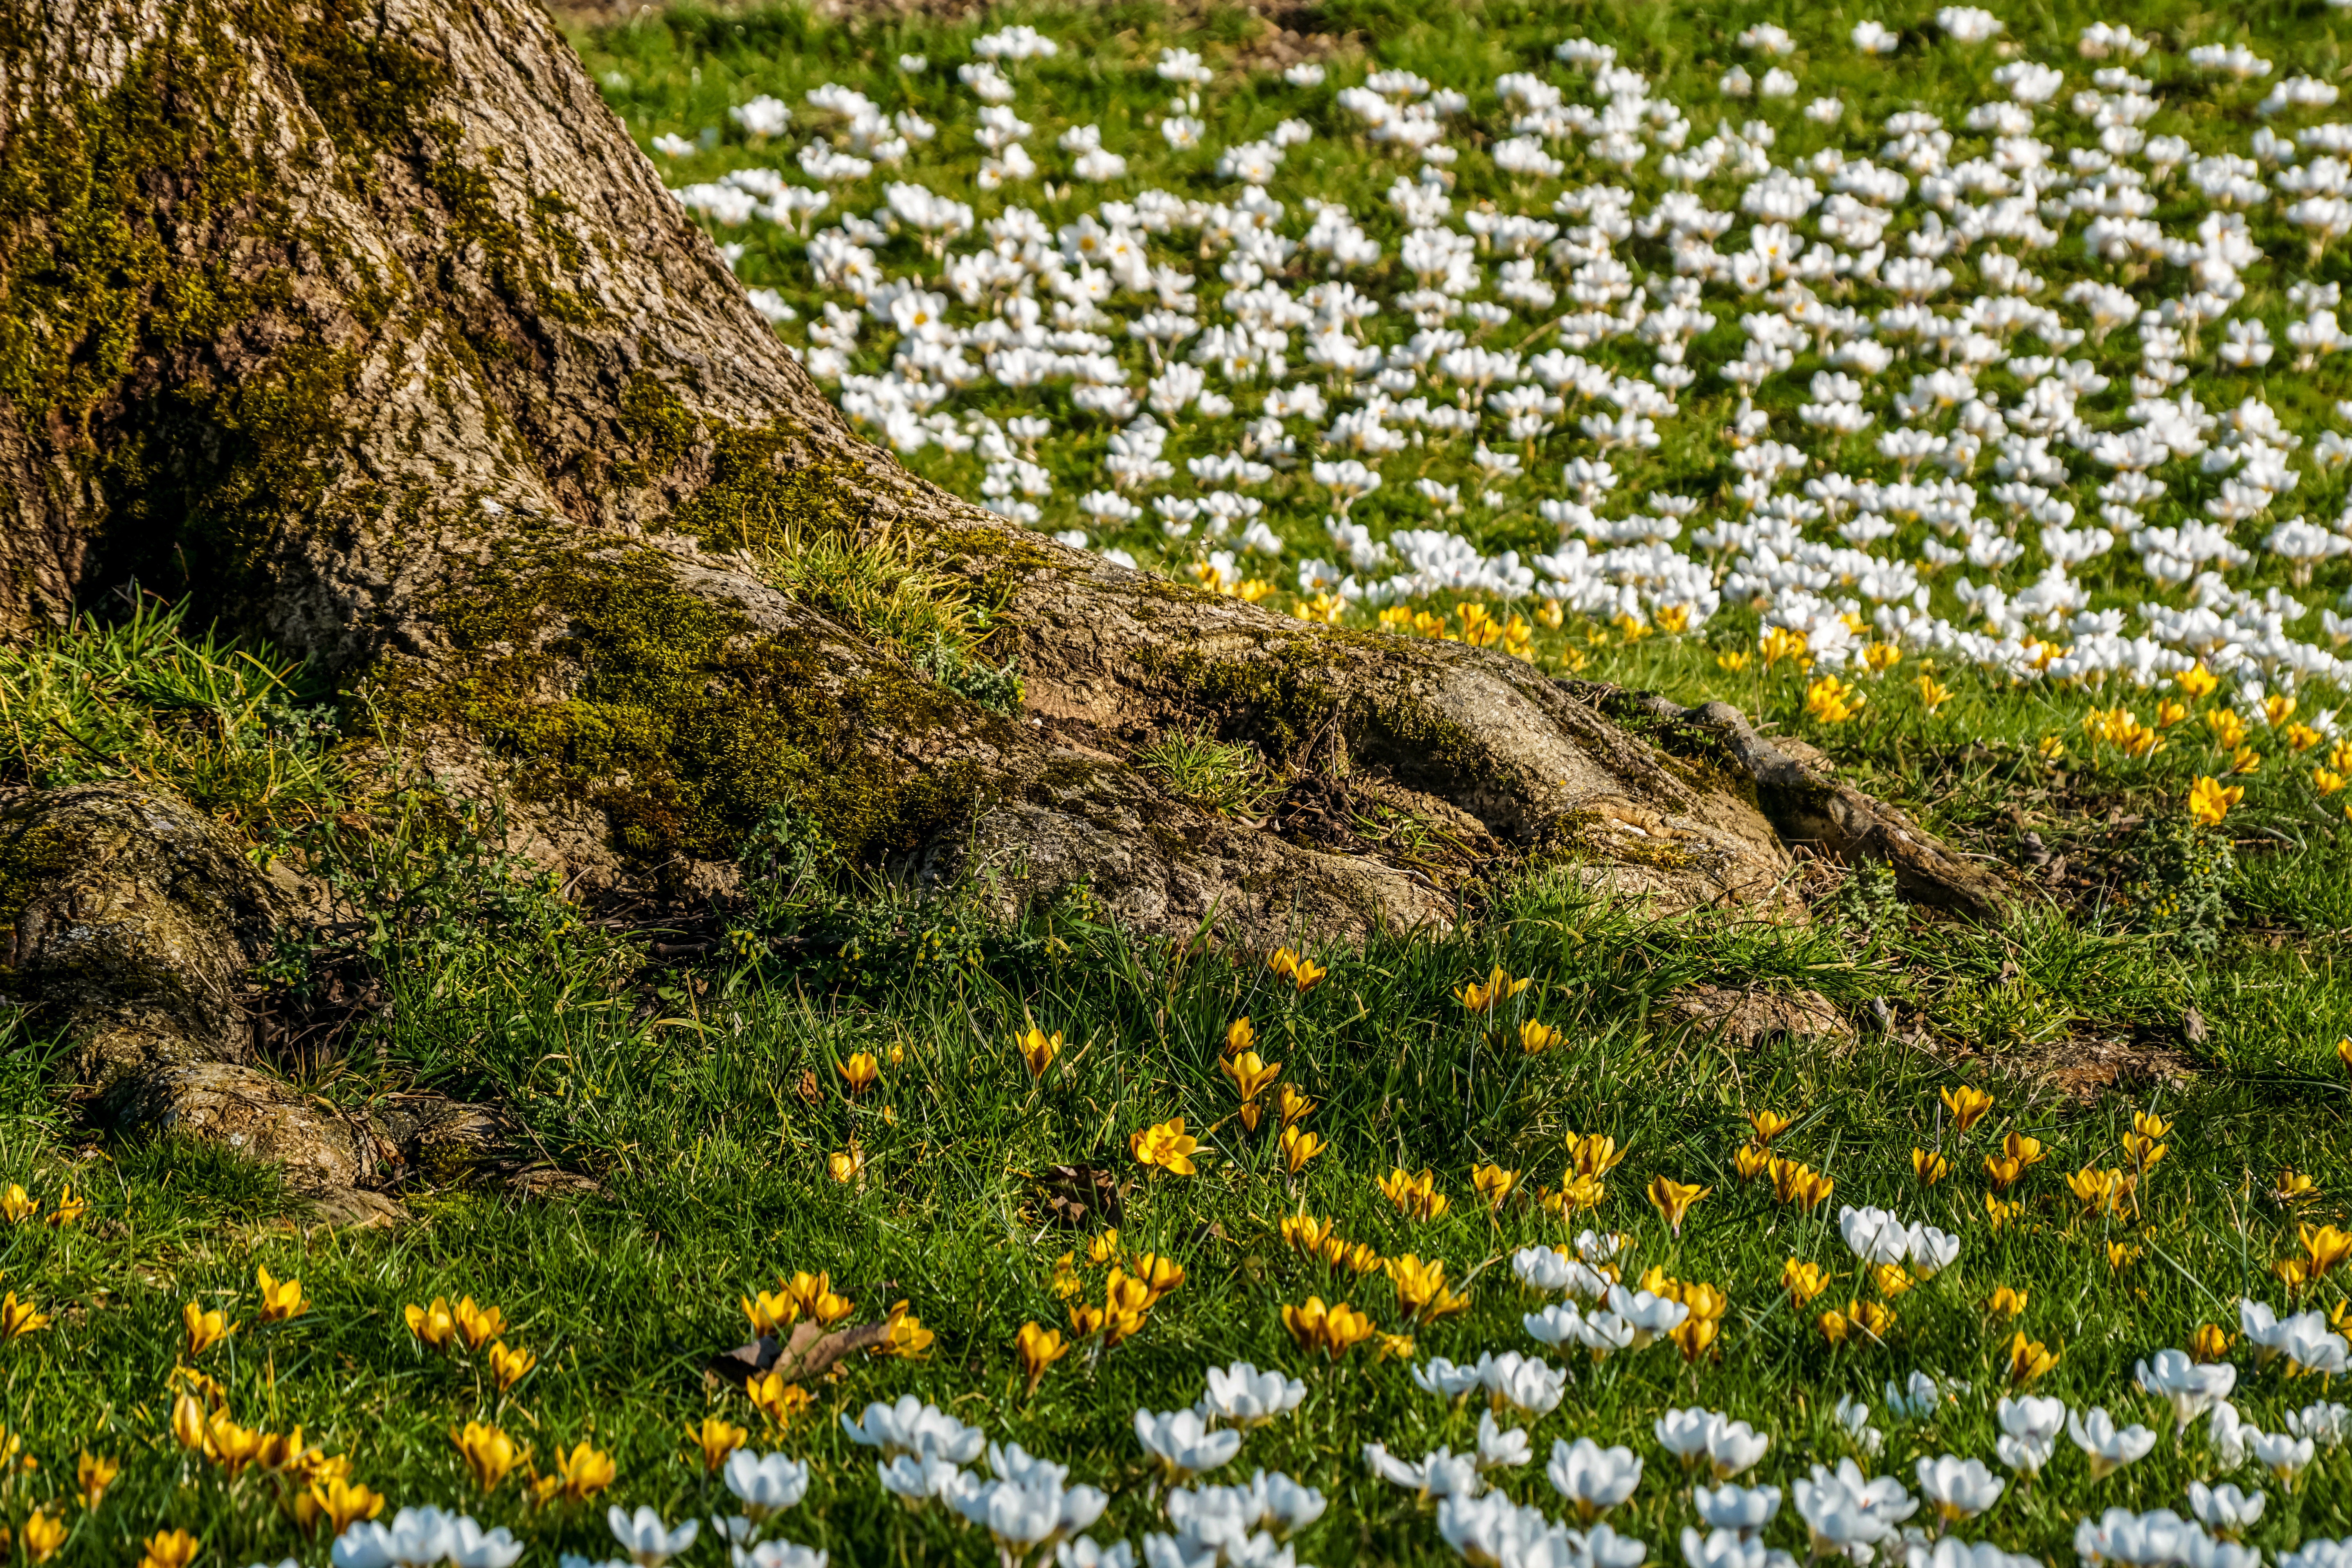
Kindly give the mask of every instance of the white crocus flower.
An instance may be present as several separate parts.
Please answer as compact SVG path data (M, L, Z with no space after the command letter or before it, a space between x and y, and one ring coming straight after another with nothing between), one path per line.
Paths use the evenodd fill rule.
M1916 1461L1915 1469L1918 1489L1947 1524L1971 1519L1991 1508L2004 1491L2007 1482L1990 1473L1979 1458L1962 1459L1948 1454L1933 1459L1923 1458Z
M1444 1357L1432 1356L1426 1363L1413 1366L1411 1374L1413 1383L1424 1391L1449 1399L1459 1398L1480 1387L1484 1380L1484 1367L1479 1364L1460 1365Z
M612 1504L606 1514L608 1528L631 1562L642 1568L657 1568L691 1547L700 1532L700 1521L689 1518L672 1531L651 1506L640 1506L633 1515Z
M797 1505L806 1494L810 1480L809 1466L780 1452L756 1455L742 1447L730 1452L722 1468L722 1479L729 1490L742 1503L744 1514L758 1522Z
M1678 1327L1689 1315L1688 1306L1643 1290L1631 1289L1622 1285L1612 1285L1608 1295L1609 1309L1633 1329L1632 1349L1640 1349Z
M2102 1407L2093 1407L2086 1412L2068 1414L2067 1433L2089 1460L2092 1478L2095 1481L2145 1457L2155 1447L2156 1435L2137 1424L2119 1429L2111 1415Z
M2285 1429L2299 1436L2311 1437L2323 1447L2332 1450L2343 1445L2347 1430L2347 1407L2341 1403L2316 1402L2285 1416Z
M858 1422L853 1424L845 1413L839 1419L850 1438L864 1446L879 1447L888 1454L901 1453L936 1456L961 1465L978 1457L986 1442L985 1434L979 1428L966 1425L909 1394L893 1404L869 1403Z
M1815 1464L1809 1478L1793 1483L1792 1502L1808 1527L1814 1554L1851 1554L1895 1538L1901 1522L1916 1510L1916 1500L1892 1478L1867 1478L1851 1459L1842 1461L1835 1472Z
M1580 1436L1573 1445L1556 1439L1545 1473L1556 1490L1576 1506L1581 1517L1588 1521L1629 1500L1640 1483L1643 1468L1643 1461L1623 1446L1601 1448L1591 1438Z
M1481 1382L1496 1409L1506 1406L1540 1415L1557 1407L1565 1394L1567 1373L1538 1358L1522 1356L1514 1351L1496 1355L1481 1354Z
M1418 1462L1407 1462L1393 1456L1380 1443L1366 1444L1362 1454L1370 1469L1383 1480L1414 1491L1424 1499L1476 1495L1484 1489L1475 1459L1472 1455L1455 1455L1444 1447L1433 1450Z
M761 1542L749 1548L730 1547L730 1568L828 1568L829 1552L793 1542L772 1541Z
M455 1568L510 1568L524 1555L524 1543L515 1541L507 1528L499 1527L485 1531L472 1517L460 1515L450 1521L447 1562Z
M338 1537L330 1552L334 1568L427 1568L446 1559L454 1549L456 1517L430 1506L398 1510L390 1526L371 1521L357 1521Z
M1276 1371L1260 1372L1252 1363L1237 1362L1223 1369L1212 1368L1207 1374L1207 1390L1198 1408L1206 1418L1248 1427L1264 1425L1297 1408L1307 1394L1306 1384Z
M2187 1489L2192 1512L2207 1529L2219 1534L2233 1535L2253 1527L2263 1516L2268 1499L2260 1489L2249 1493L2230 1483L2212 1488L2200 1481L2192 1481Z
M1517 1427L1504 1428L1499 1426L1492 1410L1482 1412L1476 1434L1476 1462L1481 1471L1524 1467L1533 1458L1531 1443L1527 1432Z
M2135 1377L2142 1390L2168 1401L2177 1424L2185 1426L2227 1399L2236 1384L2236 1368L2229 1363L2199 1363L2182 1351L2166 1348L2148 1360L2136 1363Z
M2078 1557L2086 1564L2117 1563L2129 1568L2153 1568L2179 1561L2185 1534L2192 1529L2169 1510L2158 1510L2140 1515L2120 1508L2110 1508L2097 1519L2084 1518L2077 1526L2074 1543Z
M1139 1442L1171 1479L1182 1479L1222 1467L1237 1454L1243 1439L1242 1432L1231 1430L1211 1430L1198 1411L1188 1409L1160 1414L1139 1408L1134 1416L1134 1427Z
M2313 1439L2283 1433L2253 1433L2250 1445L2253 1459L2291 1489L2299 1474L2310 1465L2316 1453Z
M1694 1488L1693 1503L1702 1521L1714 1530L1735 1530L1748 1535L1758 1534L1779 1510L1783 1495L1778 1487L1746 1488L1727 1484L1717 1489Z
M1841 1235L1851 1251L1863 1262L1870 1264L1894 1264L1905 1261L1911 1250L1910 1230L1891 1212L1873 1207L1842 1207L1839 1218Z

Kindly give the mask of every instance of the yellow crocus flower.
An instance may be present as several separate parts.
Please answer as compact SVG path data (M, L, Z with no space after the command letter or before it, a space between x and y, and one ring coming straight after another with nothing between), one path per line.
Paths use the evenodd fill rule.
M1474 1167L1471 1173L1472 1184L1485 1201L1490 1211L1497 1210L1519 1181L1519 1173L1490 1163Z
M496 1307L479 1308L469 1296L462 1299L453 1310L453 1320L469 1349L478 1350L501 1334L505 1326L502 1310Z
M470 1420L450 1430L449 1436L482 1493L492 1493L525 1456L509 1435L496 1426Z
M2032 1341L2021 1331L2014 1335L2010 1346L2009 1365L2009 1380L2015 1386L2030 1384L2051 1370L2059 1360L2060 1352L2048 1349L2042 1342Z
M1015 1350L1027 1375L1028 1390L1033 1394L1045 1372L1067 1353L1070 1344L1057 1330L1045 1329L1033 1321L1024 1324L1016 1336Z
M257 1266L257 1285L261 1300L260 1320L265 1322L286 1321L308 1310L310 1304L304 1294L299 1279L290 1279L281 1281L275 1279L265 1266Z
M1993 1108L1993 1100L1989 1094L1968 1084L1942 1089L1940 1099L1958 1131L1964 1133L1973 1129Z
M688 1442L701 1453L708 1472L715 1473L722 1468L730 1454L748 1441L750 1434L746 1428L737 1426L716 1415L708 1415L698 1426L690 1426L686 1429Z
M2193 819L2202 826L2218 826L2227 816L2243 798L2243 786L2223 786L2211 776L2200 776L2192 786L2189 798L2189 809Z
M120 1473L121 1462L110 1458L95 1456L85 1449L79 1454L76 1470L77 1489L85 1510L96 1510Z
M385 1503L385 1497L365 1486L339 1477L331 1477L310 1487L309 1496L321 1516L331 1525L333 1533L340 1534L356 1521L378 1517Z
M143 1543L144 1551L138 1568L188 1568L202 1548L198 1540L184 1530L174 1529L152 1534Z
M204 1311L194 1301L184 1304L183 1318L185 1333L185 1354L193 1359L235 1331L236 1325L229 1321L224 1310Z
M1177 1175L1191 1175L1197 1170L1192 1158L1200 1147L1198 1141L1186 1134L1184 1117L1179 1116L1130 1135L1130 1153L1137 1163L1148 1168L1160 1168Z
M1791 1258L1785 1263L1781 1278L1781 1284L1790 1296L1792 1307L1801 1310L1825 1290L1828 1283L1826 1272L1820 1264Z
M1677 1237L1690 1208L1711 1193L1711 1188L1696 1184L1678 1183L1661 1174L1654 1178L1646 1192L1649 1199Z
M47 1562L63 1544L69 1531L61 1520L53 1519L42 1509L37 1507L27 1518L23 1527L21 1538L27 1555L36 1563Z
M1063 1037L1059 1030L1049 1035L1038 1029L1033 1022L1024 1033L1014 1037L1015 1047L1033 1079L1041 1080L1062 1047Z
M577 1502L613 1485L618 1471L609 1454L596 1450L583 1438L568 1454L559 1446L556 1451L557 1473L543 1479L541 1485L550 1480L557 1482L564 1498Z
M52 1319L38 1310L37 1304L29 1299L21 1301L12 1289L0 1296L0 1341L13 1341L48 1326Z
M488 1366L500 1393L508 1392L537 1365L535 1354L525 1348L510 1348L499 1340L491 1345L488 1357Z

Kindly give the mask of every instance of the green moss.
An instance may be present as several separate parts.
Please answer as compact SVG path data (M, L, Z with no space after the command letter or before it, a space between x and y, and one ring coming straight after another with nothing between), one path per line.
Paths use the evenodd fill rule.
M216 143L205 110L235 91L243 72L224 36L193 26L154 38L131 60L121 83L103 99L87 97L15 129L0 146L0 254L5 271L0 307L0 394L33 426L60 420L71 433L125 381L142 353L165 353L214 335L254 309L258 285L234 273L225 250L191 264L151 219L157 194L170 192L174 229L191 236L277 214L274 196L256 167ZM9 75L39 71L28 43L9 49Z
M623 392L621 428L631 444L631 456L614 464L612 477L620 483L639 488L665 478L705 447L709 452L709 477L671 518L672 526L715 550L780 550L800 538L824 532L856 533L866 522L870 503L844 485L845 467L836 463L793 464L792 433L782 428L711 427L696 416L657 374L640 370Z
M1271 642L1255 660L1217 658L1188 649L1167 653L1148 651L1139 658L1148 671L1178 686L1192 701L1217 712L1223 733L1248 737L1277 760L1290 761L1336 718L1341 708L1340 695L1330 680L1332 663L1328 652L1307 638L1283 638Z
M706 859L731 854L751 828L781 805L805 811L851 858L912 847L966 810L978 784L970 763L920 768L896 763L879 740L967 726L973 715L952 697L889 664L834 692L824 651L811 641L763 634L742 615L684 588L666 557L639 550L604 557L566 551L541 560L510 560L478 577L440 608L455 647L429 685L386 681L383 710L392 721L462 726L514 764L514 784L527 799L579 798L604 813L625 856L654 868L681 855ZM562 682L569 692L551 700L542 693Z
M1417 775L1444 779L1466 779L1492 771L1486 747L1467 728L1431 703L1405 693L1383 696L1371 706L1372 729L1402 754L1389 759L1408 780Z
M286 167L272 156L273 133L247 124L257 51L282 59L337 152L339 181L366 193L380 155L422 163L457 239L479 249L492 285L525 315L585 322L594 315L558 276L585 257L559 193L536 194L527 226L499 216L486 170L454 154L455 126L424 118L452 85L447 68L377 36L353 0L332 0L316 13L274 4L249 12L209 5L167 7L165 31L141 43L111 91L68 101L0 141L0 395L26 426L51 432L103 501L95 578L134 576L164 592L202 585L211 611L236 615L248 566L270 555L289 521L331 530L350 512L388 504L388 498L356 486L338 504L340 433L331 416L349 395L357 357L321 337L293 284L294 268L331 269L362 337L389 315L402 280L378 258L354 256L338 228L298 219L284 199L297 169L317 166L316 138L302 135ZM31 29L0 32L0 72L29 80L44 69ZM500 349L503 329L471 325L465 360Z
M289 49L289 67L302 88L305 99L360 188L370 188L376 151L411 142L425 110L451 86L450 73L441 63L415 54L396 40L352 25L331 7L321 24L300 36Z
M16 926L30 899L87 857L87 846L52 823L37 823L0 837L0 953L13 949Z

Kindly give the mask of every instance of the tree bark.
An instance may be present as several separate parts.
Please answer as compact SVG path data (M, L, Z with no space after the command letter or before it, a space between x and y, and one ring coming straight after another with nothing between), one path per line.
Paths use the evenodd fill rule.
M764 323L602 100L555 27L527 0L6 0L0 87L0 623L28 632L130 575L326 663L362 713L458 779L520 802L541 852L589 879L670 878L718 860L777 805L812 814L846 853L931 878L983 874L1009 906L1082 882L1133 925L1257 943L1450 921L1480 870L1540 855L1656 907L1797 916L1784 849L1737 749L1681 757L1501 653L1318 626L1121 568L1011 526L916 478L851 432ZM950 692L855 627L778 591L761 553L826 531L872 538L887 531L998 609L1025 691L1016 714ZM1179 732L1249 744L1286 788L1263 821L1196 810L1134 764L1139 747ZM1444 864L1398 848L1376 826L1407 817L1455 847Z

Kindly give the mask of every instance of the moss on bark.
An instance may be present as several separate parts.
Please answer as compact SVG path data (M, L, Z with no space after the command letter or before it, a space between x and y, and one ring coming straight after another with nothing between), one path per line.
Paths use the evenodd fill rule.
M982 783L974 763L953 761L919 765L891 754L891 745L997 721L886 659L845 678L839 650L816 635L764 632L740 610L682 584L671 558L644 548L596 552L568 545L536 557L515 552L433 606L453 646L423 674L390 665L380 682L382 712L392 723L452 727L475 735L511 767L512 784L526 800L580 799L606 815L619 852L642 867L731 855L748 831L779 805L812 815L846 855L858 858L913 847L967 811Z

